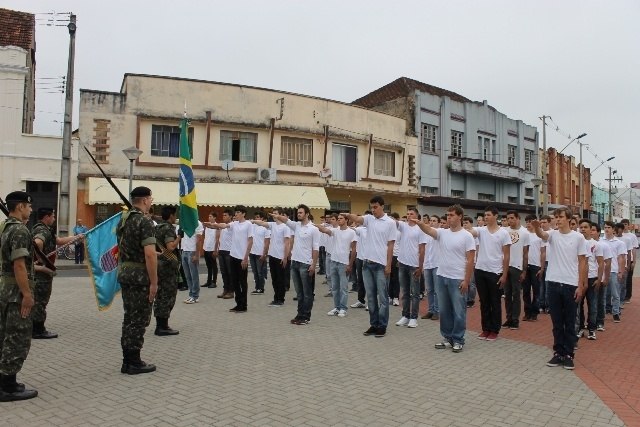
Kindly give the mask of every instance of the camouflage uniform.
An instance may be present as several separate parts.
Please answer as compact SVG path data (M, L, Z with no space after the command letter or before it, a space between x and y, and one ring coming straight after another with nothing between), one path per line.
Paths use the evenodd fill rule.
M44 330L44 325L47 316L46 309L51 296L53 276L44 272L35 272L35 281L36 283L34 297L35 303L32 309L32 318L34 325L34 332L40 332L38 329ZM32 230L33 239L40 239L43 243L43 253L48 254L56 250L56 236L53 231L52 228L41 222L37 222L34 226Z
M0 375L15 375L20 371L29 351L31 343L32 325L31 315L24 319L20 315L22 296L15 278L13 266L13 261L20 258L25 258L29 281L32 294L35 286L33 279L33 247L31 234L26 226L16 218L11 217L0 224L2 232L0 240L0 258L2 275L0 279Z
M125 212L116 233L118 239L119 261L117 278L121 286L121 292L123 301L124 315L122 330L121 344L124 351L140 351L143 345L145 329L149 325L152 307L149 301L149 292L150 282L145 263L144 246L155 245L154 228L153 222L144 216L138 208L132 208L129 212Z
M179 255L173 251L174 256L158 255L158 289L154 305L154 317L168 319L176 301L177 291L177 279L179 272ZM177 236L173 225L163 220L156 227L156 239L158 247L161 252L165 251L167 244L176 240Z

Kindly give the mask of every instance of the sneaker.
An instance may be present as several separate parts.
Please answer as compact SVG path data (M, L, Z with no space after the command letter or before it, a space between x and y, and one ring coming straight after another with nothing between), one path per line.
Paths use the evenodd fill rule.
M502 325L503 328L507 328L511 326L511 321L507 320L508 321L505 321Z
M420 293L419 296L419 300L423 300L425 295L424 293Z
M441 349L452 348L453 346L453 344L451 342L447 341L444 341L437 343L434 345L435 349Z
M327 297L331 297L333 296L332 293L333 292L329 292L323 296Z
M260 295L264 294L264 289L257 289L250 293L253 295Z
M397 298L393 298L392 303L393 306L399 306L399 299Z
M439 320L439 315L438 313L434 313L431 318L431 320L435 321Z
M297 315L294 319L291 319L290 323L292 324L296 324L300 319Z
M334 316L338 314L339 310L336 308L333 309L326 314L329 316Z
M384 337L386 334L386 327L380 327L379 329L378 327L375 333L375 337L378 338Z
M496 341L498 337L498 334L491 332L490 331L486 338L486 341Z
M306 325L310 323L310 321L306 319L299 319L293 324L298 325Z
M614 313L613 318L614 323L620 323L621 321L620 315L619 314L615 314Z
M357 301L349 306L352 308L364 308L365 306L365 304L359 301Z
M584 331L580 330L576 335L577 339L579 339L583 337L584 335Z
M564 358L561 356L557 354L553 354L555 355L546 363L547 366L552 367L556 367L563 363L564 362Z
M428 311L425 315L421 316L421 319L431 319L433 315L433 313L429 312Z
M469 308L473 308L475 305L475 301L469 301L466 303L466 307Z
M408 323L407 327L412 328L416 328L418 326L417 319L410 319Z
M234 307L228 310L230 312L235 312L240 310L241 309L237 306Z
M484 331L476 337L478 338L476 339L482 340L486 340L490 334L488 331Z
M525 315L522 319L522 321L530 321L530 317L529 315Z
M192 304L196 303L196 300L194 298L188 297L190 298L185 299L183 302L187 304Z
M572 357L570 356L566 356L564 359L563 364L563 368L569 370L573 370L575 366L574 367L574 362Z
M596 330L599 331L605 331L605 328L603 324L600 324L599 326L598 324Z
M291 298L293 299L293 301L297 301L298 299L297 295L296 297Z
M596 340L596 332L594 331L589 331L588 334L587 339L590 340Z
M519 324L515 322L512 322L509 327L510 330L518 330L519 328Z
M375 335L377 331L377 328L372 326L370 326L363 334L363 335L368 336Z
M368 306L365 306L365 311L367 311L368 313L369 309Z
M539 319L537 319L537 315L534 315L530 316L529 320L533 322L535 322Z
M403 317L399 318L401 319L394 324L397 326L407 326L409 323L409 319L403 316Z
M337 316L340 317L346 317L347 313L347 311L343 309L341 309L340 311L339 309Z
M454 343L452 347L452 352L457 353L461 352L463 348L463 344L458 343Z
M267 306L272 307L279 307L283 306L283 302L273 301Z

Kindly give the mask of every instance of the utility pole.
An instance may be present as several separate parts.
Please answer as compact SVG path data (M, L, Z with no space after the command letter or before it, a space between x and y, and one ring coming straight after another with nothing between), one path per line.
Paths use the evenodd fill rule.
M540 118L542 119L543 127L542 131L543 137L543 164L542 177L543 181L542 185L543 193L543 215L548 215L548 180L547 176L549 171L548 170L548 162L546 142L546 117L548 117L544 115Z
M619 182L623 180L622 177L618 178L612 178L612 174L616 174L617 170L612 171L612 167L608 165L609 171L609 177L610 178L606 179L609 183L608 196L609 207L608 208L608 220L611 221L613 220L612 193L612 182Z
M76 20L76 14L70 13L70 21L67 27L70 35L68 63L68 67L66 80L63 137L60 187L58 217L58 230L60 235L66 236L69 232L70 199L71 165L71 144L72 122L74 72L75 48Z
M584 210L584 206L583 199L584 195L583 184L583 172L584 170L582 154L583 153L582 149L584 144L579 141L577 141L580 147L580 160L579 167L580 165L579 174L579 206L580 206L579 210L579 214L582 219L584 216L583 212Z

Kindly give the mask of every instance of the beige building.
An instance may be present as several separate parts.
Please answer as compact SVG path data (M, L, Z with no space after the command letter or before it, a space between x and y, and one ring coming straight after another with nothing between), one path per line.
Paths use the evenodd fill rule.
M121 150L134 146L143 152L134 164L134 185L147 185L153 190L155 205L178 204L179 124L186 108L190 121L189 141L193 148L193 164L200 217L204 219L209 211L240 204L257 209L278 206L292 208L301 203L309 204L315 216L329 209L363 213L372 195L381 193L391 210L402 212L416 204L415 165L417 138L406 135L406 123L402 118L344 103L310 96L247 86L169 77L126 74L119 93L81 89L79 134L81 143L89 148L125 195L128 190L129 162ZM78 181L78 211L91 224L104 219L119 208L119 200L86 155L81 154Z

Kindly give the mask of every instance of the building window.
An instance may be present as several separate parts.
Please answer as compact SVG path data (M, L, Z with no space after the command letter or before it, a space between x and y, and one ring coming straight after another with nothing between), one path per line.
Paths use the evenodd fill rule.
M462 148L463 132L451 131L451 155L455 157L462 157Z
M451 190L451 197L461 198L464 197L464 191L462 190Z
M96 160L101 163L108 163L109 146L109 142L110 120L94 119L94 129L93 144L94 150L93 154Z
M151 156L166 157L179 157L180 133L180 128L176 126L172 126L152 125ZM188 140L191 158L193 158L193 128L188 128Z
M530 172L534 171L533 170L533 150L526 150L525 148L524 153L524 167L525 171Z
M532 188L525 188L525 197L534 197L534 189Z
M486 161L496 161L492 156L492 145L493 147L493 154L495 158L496 150L495 145L496 141L489 138L483 138L482 136L478 136L478 141L480 153L480 159Z
M374 152L374 175L391 176L395 176L395 153L390 151L375 149Z
M438 194L438 187L421 186L421 192L425 194L436 195Z
M514 196L509 196L508 198L508 202L511 203L518 203L518 198Z
M357 182L357 147L338 144L333 144L332 153L332 178L338 181L353 182Z
M313 139L308 139L283 136L281 139L281 147L280 164L283 165L296 166L311 167L313 164Z
M516 164L516 151L517 147L513 145L508 145L508 165L513 166L517 165Z
M534 200L532 199L525 199L525 205L534 205Z
M635 206L635 218L638 219L640 218L640 206ZM604 208L604 204L603 202L603 206Z
M487 201L495 201L495 196L494 194L482 193L478 193L478 200Z
M242 162L248 162L257 163L257 133L248 132L230 131L222 130L220 133L220 160L230 160Z
M423 153L436 153L437 129L437 127L432 125L422 124L422 142L421 149Z
M336 212L351 212L351 202L349 201L330 201L330 210Z

